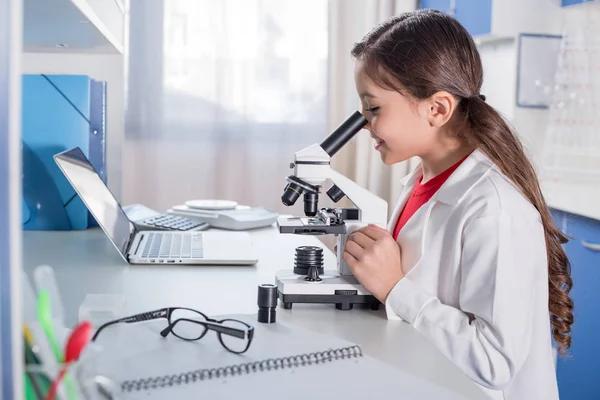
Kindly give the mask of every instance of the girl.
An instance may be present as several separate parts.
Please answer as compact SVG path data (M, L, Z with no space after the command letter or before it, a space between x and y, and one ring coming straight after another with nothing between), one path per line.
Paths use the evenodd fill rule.
M355 83L376 149L387 165L418 156L422 163L403 182L404 188L386 231L370 226L352 234L344 249L343 257L359 281L386 306L387 314L407 321L494 399L558 399L558 394L552 351L552 337L562 355L569 347L573 304L568 294L572 285L569 262L561 246L567 239L553 224L539 187L535 172L520 143L507 124L480 93L483 77L481 60L471 35L454 19L438 11L422 10L394 17L374 29L355 45L352 53L356 60Z

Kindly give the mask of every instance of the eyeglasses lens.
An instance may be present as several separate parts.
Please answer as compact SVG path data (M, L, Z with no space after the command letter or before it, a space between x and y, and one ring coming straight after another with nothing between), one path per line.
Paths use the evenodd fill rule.
M220 334L220 339L222 344L228 349L233 352L242 352L247 349L249 340L247 331L249 330L248 326L243 323L239 321L233 320L222 320L221 324L228 327L238 329L246 332L243 338L226 334Z
M178 320L173 328L172 333L182 339L189 340L196 340L200 338L205 334L207 330L205 326L193 321L206 322L206 318L201 314L192 310L176 309L171 313L171 324Z

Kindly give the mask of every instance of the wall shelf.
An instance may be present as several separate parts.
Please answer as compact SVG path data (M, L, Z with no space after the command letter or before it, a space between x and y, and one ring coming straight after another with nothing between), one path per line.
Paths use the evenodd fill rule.
M120 0L24 0L23 7L23 48L25 52L80 53L106 53L123 54L125 8Z

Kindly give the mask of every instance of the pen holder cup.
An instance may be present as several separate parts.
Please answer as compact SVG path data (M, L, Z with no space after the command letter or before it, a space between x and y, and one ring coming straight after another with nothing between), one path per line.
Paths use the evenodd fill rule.
M95 357L99 354L94 354L86 357L76 362L66 365L66 371L57 389L55 400L119 400L119 389L117 385L113 380L106 376L99 375L97 372ZM56 364L52 366L37 364L26 364L24 372L26 400L46 399L53 381L58 377L65 364Z

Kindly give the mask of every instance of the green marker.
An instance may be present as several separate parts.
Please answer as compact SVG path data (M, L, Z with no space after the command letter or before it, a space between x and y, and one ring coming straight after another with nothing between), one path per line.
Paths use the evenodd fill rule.
M45 289L39 292L37 302L37 311L38 319L48 339L53 352L58 363L63 363L63 355L57 339L53 324L52 318L51 305L48 291Z
M64 362L64 358L63 353L57 339L53 324L50 298L48 290L44 289L39 292L37 300L37 314L39 322L43 329L48 339L53 352L58 363L61 364ZM67 389L69 398L73 400L76 398L75 394L75 390L72 382L66 374L64 378Z
M25 392L25 396L26 400L35 400L40 399L39 395L41 394L37 391L36 391L30 379L29 374L24 374Z

